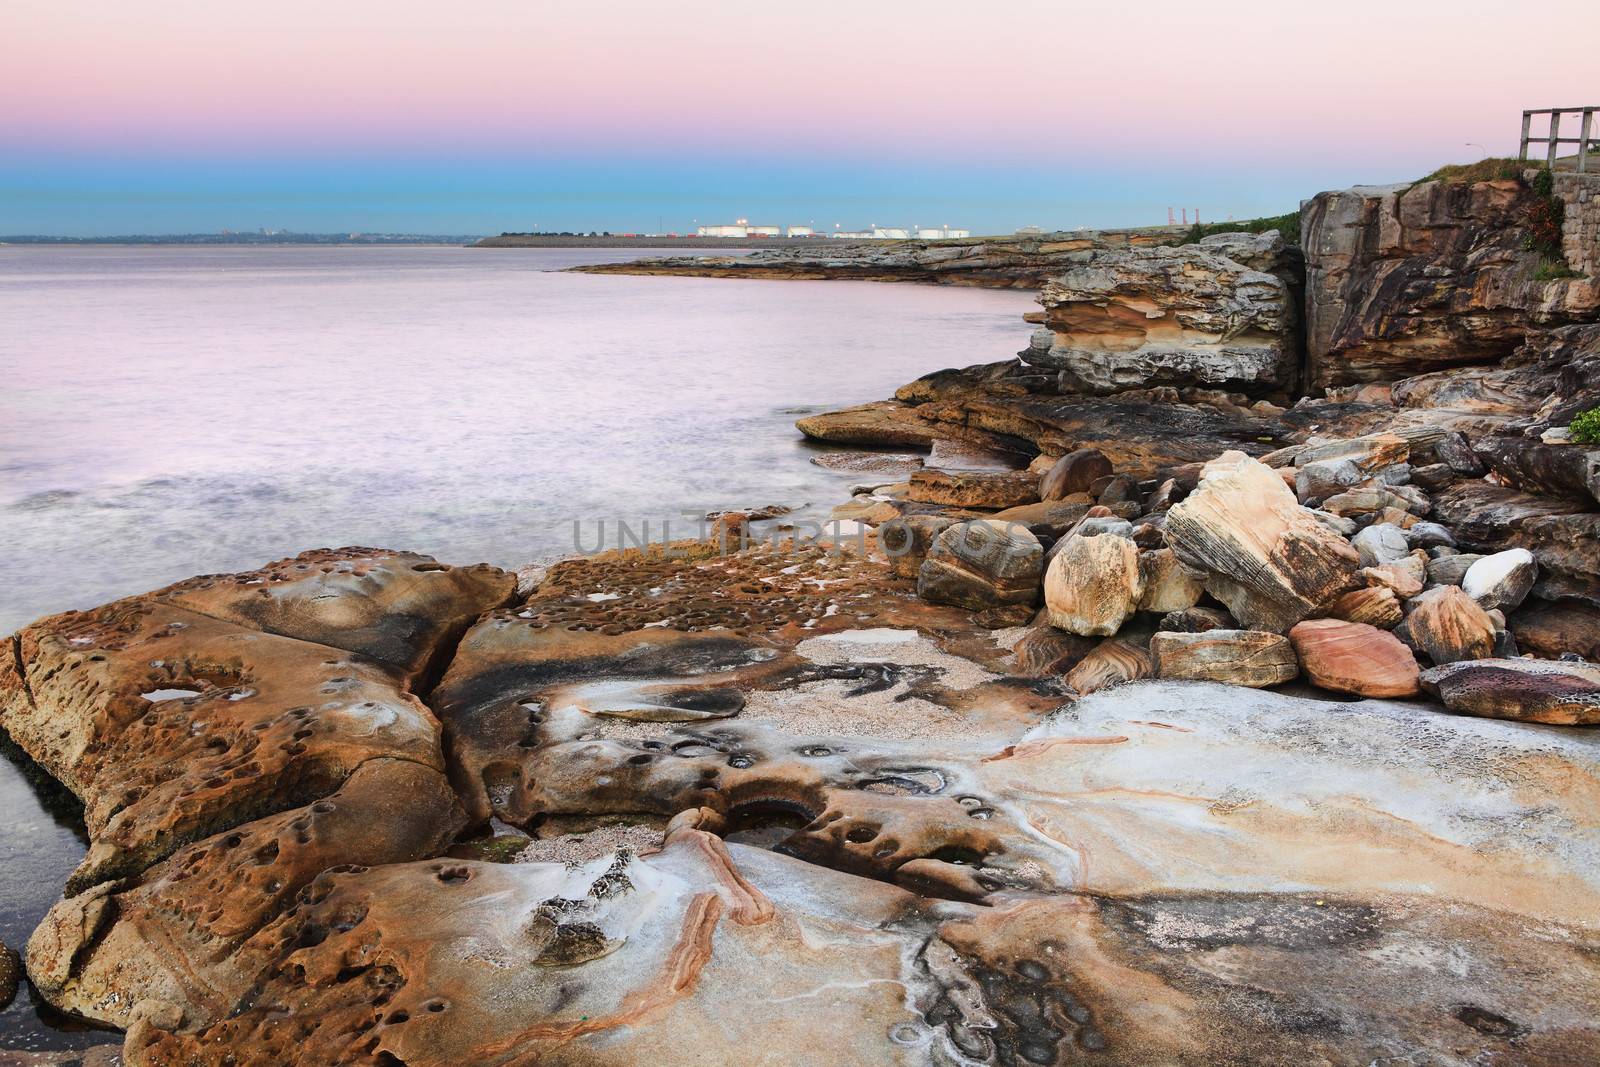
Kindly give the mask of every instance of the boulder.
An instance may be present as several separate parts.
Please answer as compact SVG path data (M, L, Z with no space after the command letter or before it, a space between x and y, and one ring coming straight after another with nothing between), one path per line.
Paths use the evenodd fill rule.
M1494 655L1496 627L1484 610L1457 586L1441 586L1421 593L1410 602L1410 611L1405 622L1407 631L1414 645L1438 665L1464 660L1484 659Z
M1089 636L1113 636L1137 608L1143 591L1138 549L1129 538L1109 534L1095 537L1071 536L1051 562L1045 578L1044 595L1051 625L1072 633Z
M1357 551L1300 506L1277 472L1235 450L1207 464L1197 489L1168 512L1166 530L1168 543L1187 566L1208 574L1207 591L1222 602L1246 628L1283 632L1352 585L1360 561Z
M1508 624L1519 646L1525 653L1552 659L1570 653L1600 663L1600 608L1578 601L1544 602L1527 602L1509 618Z
M1415 695L1418 691L1419 668L1411 651L1391 633L1371 625L1329 618L1303 621L1290 630L1289 639L1307 678L1321 689L1367 697L1396 698Z
M898 577L916 579L919 575L922 564L936 539L941 533L959 520L950 516L932 515L907 515L882 524L877 531L880 546L888 558L892 572Z
M1434 548L1443 547L1454 548L1455 542L1453 534L1445 527L1439 523L1417 520L1405 528L1408 543L1414 548Z
M1299 668L1289 641L1280 634L1249 630L1211 630L1197 633L1175 633L1159 632L1152 637L1150 648L1157 676L1162 678L1217 682L1254 688L1263 688L1289 681L1298 676Z
M1367 625L1387 630L1393 628L1403 620L1404 614L1400 599L1392 587L1384 585L1372 585L1343 594L1324 607L1323 611L1328 618Z
M1358 532L1352 540L1352 545L1357 549L1363 568L1390 564L1409 556L1410 546L1404 531L1397 526L1386 523L1376 523Z
M1064 499L1074 494L1089 492L1095 481L1112 476L1112 465L1105 455L1097 449L1080 449L1061 457L1041 476L1038 486L1038 499L1046 502Z
M1522 548L1514 548L1480 558L1465 571L1461 583L1462 590L1486 609L1514 609L1522 603L1532 589L1538 577L1538 566L1531 552Z
M1425 567L1417 562L1413 557L1407 556L1396 562L1385 565L1362 568L1358 576L1370 587L1380 587L1389 589L1402 600L1411 598L1422 592L1424 587Z
M912 501L964 508L1005 509L1034 502L1039 499L1035 479L1025 471L951 471L934 468L925 468L911 473L908 498Z
M1350 458L1336 458L1306 464L1295 469L1295 489L1298 499L1303 503L1311 501L1321 501L1362 483L1370 476Z
M1299 254L1274 231L1257 235L1219 234L1192 245L1090 252L1047 282L1041 292L1042 326L1021 358L1035 366L1060 371L1065 389L1103 394L1150 386L1217 388L1258 395L1294 389L1299 358L1298 309Z
M1600 667L1587 663L1522 659L1482 659L1437 666L1421 674L1421 683L1453 712L1484 717L1561 725L1600 725Z
M1426 580L1429 585L1460 585L1467 571L1476 562L1484 557L1478 554L1466 553L1458 553L1454 555L1431 559L1426 566Z
M1181 565L1171 549L1142 550L1139 555L1143 589L1137 610L1155 613L1179 612L1195 606L1204 592L1203 582Z
M1106 638L1067 673L1064 682L1069 688L1081 695L1148 677L1153 673L1153 659L1148 651L1127 641Z
M1037 602L1044 552L1037 538L1022 525L991 520L972 520L952 525L939 534L919 568L916 591L924 600L979 610L1005 605L1029 605Z

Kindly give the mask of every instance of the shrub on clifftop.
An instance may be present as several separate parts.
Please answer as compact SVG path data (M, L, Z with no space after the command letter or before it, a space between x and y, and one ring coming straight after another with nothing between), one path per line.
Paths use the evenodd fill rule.
M1570 434L1573 441L1580 444L1593 445L1600 445L1600 408L1593 408L1576 415L1570 423Z

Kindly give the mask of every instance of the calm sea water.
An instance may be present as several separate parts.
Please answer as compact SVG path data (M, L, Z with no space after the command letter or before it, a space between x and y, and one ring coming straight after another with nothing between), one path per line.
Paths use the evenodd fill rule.
M783 503L823 514L861 477L822 469L792 426L796 410L874 400L927 370L1004 358L1026 343L1027 293L866 283L708 280L562 274L558 268L658 253L620 250L405 248L0 248L0 635L48 612L87 607L199 573L239 570L310 547L361 544L422 550L450 563L486 561L510 567L572 550L574 520L592 546L595 520L681 520L682 511ZM67 815L52 815L9 762L0 759L0 937L16 947L48 907L82 851ZM0 1048L57 1046L86 1040L43 1027L24 994L0 1019Z

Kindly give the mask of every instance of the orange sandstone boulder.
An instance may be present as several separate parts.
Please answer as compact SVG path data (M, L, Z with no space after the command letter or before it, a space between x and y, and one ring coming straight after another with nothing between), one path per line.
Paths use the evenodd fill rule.
M1441 586L1425 592L1411 600L1412 610L1404 624L1413 644L1438 665L1464 660L1483 659L1493 655L1496 629L1493 620L1472 598L1456 586Z
M1289 639L1305 674L1312 683L1324 689L1367 697L1405 697L1417 694L1419 668L1410 650L1391 633L1371 625L1328 618L1303 621L1290 630Z

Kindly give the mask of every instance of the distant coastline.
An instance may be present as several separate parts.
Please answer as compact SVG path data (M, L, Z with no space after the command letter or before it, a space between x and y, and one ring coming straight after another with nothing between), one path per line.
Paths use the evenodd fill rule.
M508 233L476 240L472 246L485 248L680 248L724 251L729 249L822 248L836 249L842 247L861 245L884 245L884 241L863 240L857 241L817 238L762 237L728 238L690 236L584 235L569 235L517 234Z
M259 232L178 234L144 234L79 237L44 235L0 235L0 245L118 245L291 246L461 246L476 243L480 235L326 233Z

